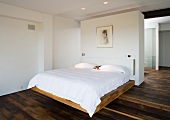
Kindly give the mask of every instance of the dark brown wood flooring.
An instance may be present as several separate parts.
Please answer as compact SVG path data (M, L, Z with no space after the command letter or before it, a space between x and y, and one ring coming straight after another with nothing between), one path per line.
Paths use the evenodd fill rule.
M146 71L145 77L145 81L139 86L135 86L117 99L107 106L108 108L116 110L121 112L124 113L138 117L142 119L155 120L153 119L170 120L170 68L160 68L160 70L158 71L154 70L150 70Z
M54 100L31 90L27 90L7 95L0 97L0 120L131 120L135 119L154 120L170 120L170 68L162 68L160 71L150 70L145 75L145 82L139 86L135 86L124 94L97 113L91 118L87 114Z

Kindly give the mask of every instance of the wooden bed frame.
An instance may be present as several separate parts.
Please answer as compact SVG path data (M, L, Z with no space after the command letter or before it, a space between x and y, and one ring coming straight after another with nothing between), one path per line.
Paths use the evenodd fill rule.
M95 111L95 113L97 112L107 105L115 99L117 98L125 92L134 86L134 82L135 81L131 80L129 81L116 89L108 93L102 97L101 98L101 102L97 107ZM35 87L31 88L31 89L35 91L51 98L65 104L75 108L82 111L87 113L88 112L84 109L78 104L66 99L56 96L50 93L39 89L40 88Z

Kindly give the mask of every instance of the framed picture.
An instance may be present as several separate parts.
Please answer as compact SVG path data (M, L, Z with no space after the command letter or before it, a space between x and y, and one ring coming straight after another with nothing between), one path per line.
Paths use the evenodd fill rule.
M113 30L113 26L112 25L110 26L97 27L96 31L97 35L97 47L112 47L112 40L113 36L112 38Z

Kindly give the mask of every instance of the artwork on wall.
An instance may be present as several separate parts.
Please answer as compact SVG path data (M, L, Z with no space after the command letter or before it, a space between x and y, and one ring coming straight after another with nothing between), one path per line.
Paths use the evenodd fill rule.
M113 35L112 37L113 31L113 26L112 25L110 26L97 27L96 31L97 35L97 47L112 47L112 41Z

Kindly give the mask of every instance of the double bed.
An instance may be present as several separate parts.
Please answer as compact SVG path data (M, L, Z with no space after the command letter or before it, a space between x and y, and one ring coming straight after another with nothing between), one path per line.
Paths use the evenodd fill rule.
M120 96L123 93L129 89L134 85L134 81L129 81L130 77L129 72L125 67L119 66L108 66L108 65L100 67L99 69L94 69L94 64L81 63L74 67L52 70L37 74L36 76L31 79L29 83L28 88L34 90L54 99L71 106L84 112L88 113L91 118L94 113L95 113L111 102L113 100ZM82 67L82 64L84 64L85 67Z

